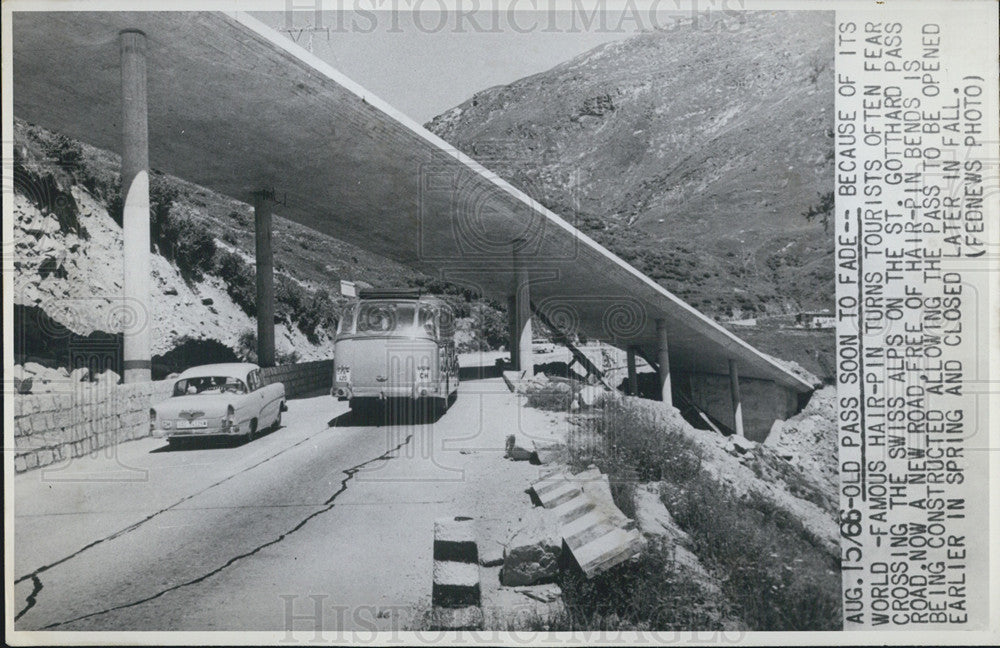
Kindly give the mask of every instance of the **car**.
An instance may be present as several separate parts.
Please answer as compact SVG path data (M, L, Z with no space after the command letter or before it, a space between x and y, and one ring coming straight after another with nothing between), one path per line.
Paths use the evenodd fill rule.
M171 445L176 445L186 438L212 436L234 436L252 440L261 430L280 427L282 412L287 411L284 385L279 382L266 384L258 365L250 363L225 363L198 366L186 370L176 377L171 397L150 408L150 434L155 438L166 438Z
M535 340L532 344L534 352L542 354L554 353L555 349L555 345L549 341L541 340Z

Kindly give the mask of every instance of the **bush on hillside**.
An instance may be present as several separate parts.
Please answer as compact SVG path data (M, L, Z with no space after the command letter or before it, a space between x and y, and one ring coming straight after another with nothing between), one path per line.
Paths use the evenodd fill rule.
M842 627L838 560L794 517L767 498L752 493L742 498L702 468L703 457L695 441L668 419L659 417L655 410L627 398L605 399L600 416L583 420L581 429L567 437L570 465L577 471L594 462L609 478L616 505L629 515L629 506L633 507L636 483L658 480L662 501L680 527L690 536L693 550L719 581L728 606L738 611L751 630L834 630ZM606 591L618 592L598 604L611 607L623 593L612 583ZM607 577L627 583L629 575ZM692 602L678 601L677 608L686 609ZM600 597L600 591L588 595Z
M226 286L226 292L241 309L251 317L256 317L256 279L254 270L238 254L220 249L215 256L216 274L222 279Z
M82 164L83 158L82 146L77 142L61 134L57 134L54 138L43 141L43 149L47 157L51 158L58 166L67 171L74 172L78 170Z
M526 405L543 410L568 412L577 392L569 382L555 381L536 386L529 387L526 392Z
M674 560L672 547L661 541L651 541L639 557L591 579L573 571L567 572L560 582L566 611L564 617L558 618L552 630L656 630L663 631L720 630L722 616L728 616L725 601L717 601Z

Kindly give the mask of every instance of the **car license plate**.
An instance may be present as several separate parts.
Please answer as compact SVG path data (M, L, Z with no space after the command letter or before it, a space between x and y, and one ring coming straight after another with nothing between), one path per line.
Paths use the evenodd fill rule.
M186 429L207 428L208 422L207 420L196 420L192 421L177 421L176 425L177 429Z

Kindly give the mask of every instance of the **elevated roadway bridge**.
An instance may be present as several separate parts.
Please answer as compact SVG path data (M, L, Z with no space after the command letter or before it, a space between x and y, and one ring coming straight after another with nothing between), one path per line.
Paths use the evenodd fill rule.
M126 273L123 299L141 309L149 303L148 170L151 166L256 206L260 360L273 363L273 300L270 215L272 211L312 228L509 304L512 359L522 369L532 368L530 316L533 305L563 330L608 342L645 358L658 368L664 400L679 390L737 431L752 417L747 436L765 435L771 421L791 414L813 385L721 327L523 193L302 48L247 14L216 12L13 12L11 37L3 42L12 52L13 113L23 119L122 155ZM125 330L125 379L149 380L149 330ZM756 413L750 417L740 392L751 394Z

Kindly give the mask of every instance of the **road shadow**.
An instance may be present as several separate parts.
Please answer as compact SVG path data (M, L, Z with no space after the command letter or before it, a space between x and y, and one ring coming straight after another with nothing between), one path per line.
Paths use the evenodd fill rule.
M385 402L362 408L350 410L329 420L328 427L354 427L416 425L426 425L436 423L445 413L442 407L434 405L428 402L420 402L414 403L406 399L395 400L390 399Z
M230 449L250 444L275 432L285 427L285 424L256 432L252 440L247 440L245 436L227 436L223 435L213 436L179 438L172 442L168 442L150 451L150 453L181 452L200 450L215 450Z

